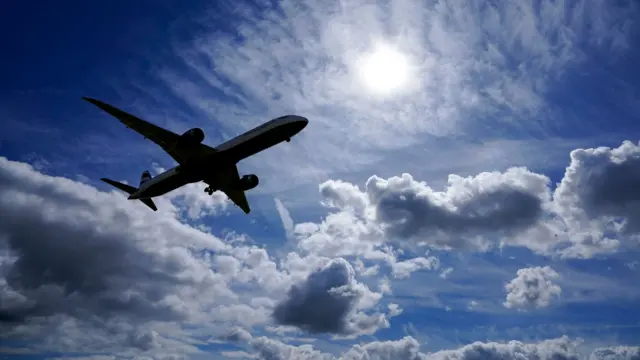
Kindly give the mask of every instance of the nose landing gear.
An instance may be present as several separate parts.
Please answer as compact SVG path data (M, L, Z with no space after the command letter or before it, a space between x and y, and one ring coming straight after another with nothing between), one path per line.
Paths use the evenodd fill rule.
M215 190L216 189L214 189L210 186L209 186L203 190L205 191L204 192L209 194L207 195L212 195Z

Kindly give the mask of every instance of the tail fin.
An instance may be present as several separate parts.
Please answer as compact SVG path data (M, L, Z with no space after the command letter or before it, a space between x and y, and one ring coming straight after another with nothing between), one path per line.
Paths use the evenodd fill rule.
M129 194L131 194L135 193L138 189L132 186L124 184L111 180L107 178L101 178L100 180L117 188ZM157 211L157 207L151 199L141 199L139 200L154 211ZM143 179L144 177L144 172L143 174ZM142 179L141 182L142 184Z
M142 184L146 182L152 178L150 172L147 170L146 170L142 173L139 185L141 186Z

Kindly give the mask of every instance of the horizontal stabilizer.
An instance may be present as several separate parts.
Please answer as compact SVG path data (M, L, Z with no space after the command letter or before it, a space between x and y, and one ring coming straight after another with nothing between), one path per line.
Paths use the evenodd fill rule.
M130 185L125 184L106 178L101 178L100 180L117 188L129 194L131 194L135 193L138 189ZM150 208L155 211L157 211L157 208L152 199L139 199L140 201Z

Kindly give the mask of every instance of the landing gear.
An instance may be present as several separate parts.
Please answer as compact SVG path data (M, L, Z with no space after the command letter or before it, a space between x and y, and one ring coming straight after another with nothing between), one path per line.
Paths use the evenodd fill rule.
M215 190L216 189L214 189L210 186L204 189L205 194L206 193L208 193L208 195L212 195Z
M288 138L287 137L286 142L290 142L291 140L292 139Z

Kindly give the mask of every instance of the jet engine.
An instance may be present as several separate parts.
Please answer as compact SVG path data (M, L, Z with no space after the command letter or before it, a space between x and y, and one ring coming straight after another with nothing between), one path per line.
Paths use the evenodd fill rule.
M180 137L180 141L191 145L199 144L200 143L204 140L205 136L204 131L200 128L193 128L183 133Z
M255 188L259 183L259 177L253 174L248 174L250 175L244 175L239 181L238 188L244 191L246 191Z

